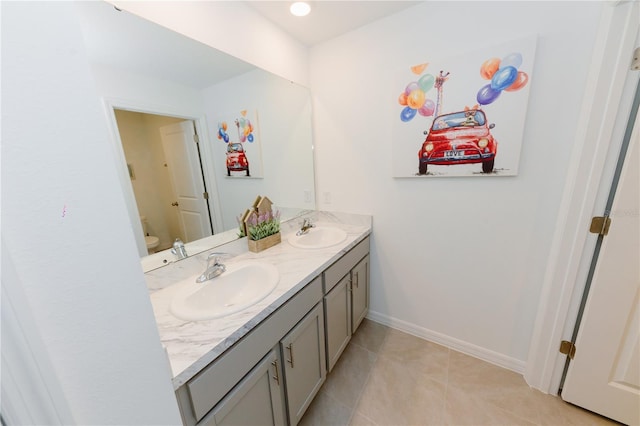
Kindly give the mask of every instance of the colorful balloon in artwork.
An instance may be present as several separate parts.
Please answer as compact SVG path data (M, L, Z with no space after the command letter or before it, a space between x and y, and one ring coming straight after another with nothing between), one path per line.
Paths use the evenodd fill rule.
M418 109L418 113L423 116L427 117L433 115L435 110L435 104L432 100L428 99L427 99L422 107Z
M425 74L425 75L421 77L418 81L418 85L423 92L427 92L433 88L435 80L434 76L430 74Z
M497 72L499 68L501 63L500 59L496 58L490 58L481 65L480 74L483 79L487 80L491 80L496 72Z
M518 74L518 70L512 66L507 66L505 67L501 67L493 76L491 80L491 88L495 90L500 91L505 89L511 85L516 79Z
M407 122L411 120L416 116L417 110L407 106L401 111L400 117L403 122Z
M412 108L414 109L418 109L422 107L424 105L425 101L425 95L423 91L419 89L417 89L413 91L407 97L407 105Z
M494 90L491 84L487 84L480 89L477 94L477 102L481 105L486 105L491 103L495 101L499 96L501 92L500 90Z
M418 83L414 81L408 84L405 89L405 93L408 95L415 90L418 90L419 88L419 87Z
M227 133L226 134L227 127L227 123L225 122L220 122L222 123L218 123L218 139L222 140L226 143L230 142L229 141L229 137Z
M516 91L520 89L526 85L528 81L528 74L522 71L518 71L518 72L517 76L515 80L510 86L503 90L510 92L515 91Z
M521 54L516 52L507 55L503 58L500 64L501 68L509 66L511 66L517 69L522 65L523 59Z
M428 65L428 63L423 63L411 67L411 70L414 74L419 75L423 72Z
M248 142L250 142L250 143L254 141L254 137L252 133L250 133L247 137Z
M521 54L517 52L512 52L500 59L494 57L487 60L481 65L480 73L482 78L486 80L490 80L490 83L482 87L477 94L477 102L482 105L486 105L495 101L503 91L513 92L518 90L525 86L528 81L528 74L517 69L522 65L523 59Z
M404 107L400 113L400 117L403 122L407 122L413 119L418 113L425 117L432 116L435 110L435 105L433 101L426 98L426 93L434 87L435 77L430 74L424 74L418 80L408 83L403 92L398 97L398 103ZM425 69L428 63L412 67L412 72L419 75Z

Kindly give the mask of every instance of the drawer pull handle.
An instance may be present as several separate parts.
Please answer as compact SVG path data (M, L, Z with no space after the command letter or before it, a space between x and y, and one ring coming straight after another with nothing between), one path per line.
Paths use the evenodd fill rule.
M360 287L359 286L359 281L358 272L355 272L354 276L355 280L354 280L356 288Z
M271 364L275 367L275 375L271 377L276 381L276 382L279 386L280 383L279 378L278 365L277 360L273 360Z
M292 369L293 367L294 369L294 358L293 354L292 343L288 345L287 348L289 351L289 359L286 361L290 363Z

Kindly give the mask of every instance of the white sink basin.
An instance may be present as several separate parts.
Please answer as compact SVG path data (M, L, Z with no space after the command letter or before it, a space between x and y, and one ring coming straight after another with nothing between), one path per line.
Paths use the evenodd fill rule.
M269 263L248 261L234 265L228 266L226 272L217 277L202 283L196 283L194 277L194 282L185 286L173 298L170 305L170 310L172 314L181 319L191 321L196 321L220 318L243 310L260 301L270 294L277 285L280 277L277 268Z
M347 234L344 230L330 226L317 225L314 227L309 229L307 233L299 236L294 233L289 237L288 242L295 247L305 249L319 249L329 247L341 243L347 238Z

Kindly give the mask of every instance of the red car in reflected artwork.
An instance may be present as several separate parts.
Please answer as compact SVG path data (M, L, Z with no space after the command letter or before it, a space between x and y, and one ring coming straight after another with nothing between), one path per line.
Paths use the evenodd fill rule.
M497 151L497 142L489 131L496 126L492 124L487 125L486 117L483 111L474 109L440 115L435 118L423 144L418 154L419 158L419 175L426 175L428 165L448 165L478 163L482 163L482 172L489 173L493 172L495 158Z
M250 176L249 163L246 157L243 147L241 143L229 143L227 147L226 157L226 161L227 175L230 176L232 171L246 171L246 176Z

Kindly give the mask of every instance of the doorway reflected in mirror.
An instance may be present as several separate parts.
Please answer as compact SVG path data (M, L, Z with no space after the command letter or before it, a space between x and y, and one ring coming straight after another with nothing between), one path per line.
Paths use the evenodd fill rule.
M186 120L182 118L115 109L116 122L127 164L130 171L135 170L135 179L131 178L131 184L142 225L145 241L149 254L170 248L177 237L186 243L212 235L211 217L202 170L202 163L199 150L194 142L195 128L192 120Z

